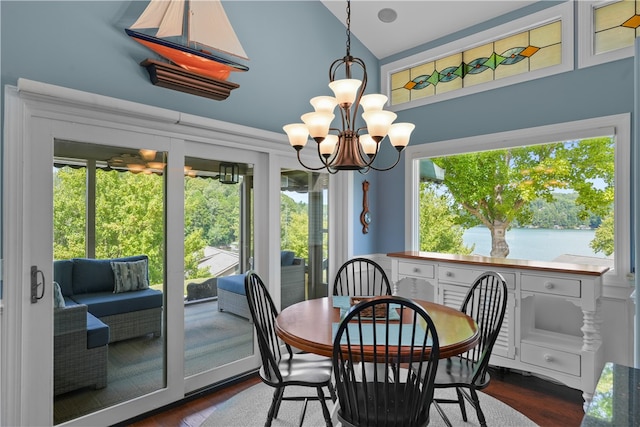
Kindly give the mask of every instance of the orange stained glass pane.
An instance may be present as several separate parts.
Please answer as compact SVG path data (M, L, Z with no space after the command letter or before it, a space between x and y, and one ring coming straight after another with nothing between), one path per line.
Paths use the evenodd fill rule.
M636 5L634 0L624 0L601 7L594 10L594 29L596 33L605 30L620 26L621 24L632 16L636 14Z
M529 71L533 71L551 66L560 64L562 61L562 47L559 43L551 46L543 48L534 55L529 59Z
M634 29L640 27L640 15L635 15L629 19L622 24L623 27L634 28Z
M394 90L401 88L410 80L410 70L405 70L401 71L391 74L391 89Z
M562 21L558 21L530 30L530 44L541 48L562 42Z

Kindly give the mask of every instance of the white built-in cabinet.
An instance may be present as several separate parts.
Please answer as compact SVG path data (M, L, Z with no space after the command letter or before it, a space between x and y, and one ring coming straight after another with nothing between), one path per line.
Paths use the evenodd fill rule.
M591 399L603 365L602 339L600 333L600 298L602 294L602 276L609 268L600 266L538 262L475 256L466 256L410 251L389 254L395 295L436 302L459 309L470 286L479 275L486 271L495 271L503 276L507 284L508 294L506 315L498 338L494 347L490 363L495 366L516 369L545 376L582 391L586 407Z

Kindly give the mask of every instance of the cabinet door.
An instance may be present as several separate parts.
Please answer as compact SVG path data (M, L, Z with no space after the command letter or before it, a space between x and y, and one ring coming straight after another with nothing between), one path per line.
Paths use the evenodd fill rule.
M504 320L499 334L493 349L493 355L514 359L515 355L515 295L509 292L507 299L507 306ZM460 309L469 288L466 286L462 286L440 282L441 295L441 299L440 303L453 308Z
M411 299L415 299L427 301L435 301L435 283L433 279L429 280L420 278L410 277L406 277L399 280L395 285L397 290L396 295L405 297Z

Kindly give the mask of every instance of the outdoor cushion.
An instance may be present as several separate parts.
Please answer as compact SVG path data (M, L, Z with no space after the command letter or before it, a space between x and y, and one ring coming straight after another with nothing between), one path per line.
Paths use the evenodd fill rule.
M96 292L74 295L73 298L76 302L87 305L90 312L94 315L100 318L102 317L148 309L162 307L163 303L163 296L162 292L150 288L138 291L114 294L113 290L105 292Z
M62 294L61 289L59 285L56 281L53 281L54 290L53 291L54 296L53 298L54 304L54 308L61 308L65 307L65 302L64 297Z
M102 346L107 345L109 341L109 327L93 315L91 313L87 313L87 348L94 348Z
M73 294L72 277L73 271L73 260L58 260L53 263L53 270L54 281L58 283L61 289L63 296L69 296Z
M112 261L111 265L114 276L114 293L129 292L149 288L148 273L148 261L145 259L138 261L134 261L120 262Z
M139 255L122 258L106 259L73 258L73 295L97 292L114 292L114 274L111 266L111 262L137 261L145 259L148 260L147 255Z
M292 265L294 260L295 254L293 251L281 251L281 266L287 266Z
M238 275L233 275L229 276L219 277L217 282L218 290L222 289L227 291L242 295L245 295L245 284L244 286L245 274L240 274Z

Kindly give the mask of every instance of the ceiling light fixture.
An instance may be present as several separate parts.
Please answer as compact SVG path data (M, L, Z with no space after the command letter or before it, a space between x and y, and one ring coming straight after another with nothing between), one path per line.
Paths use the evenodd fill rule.
M347 32L346 55L332 63L329 70L330 86L335 96L318 96L309 100L316 112L307 113L301 116L303 123L290 124L283 127L288 136L290 143L297 153L298 160L303 167L310 170L319 170L324 169L333 174L341 170L357 170L362 173L366 173L371 169L379 171L389 170L396 166L415 126L410 123L393 123L397 116L394 112L382 110L388 99L385 95L377 94L364 95L367 81L366 66L360 58L351 56L350 49L350 1L347 0ZM394 164L388 167L379 168L372 165L380 150L380 142L388 135L391 144L397 149L398 156ZM316 142L318 154L323 166L317 168L309 167L302 162L300 152L307 142L310 135ZM333 112L338 104L342 122L342 129L329 127L335 116ZM362 117L366 123L365 127L356 128L356 119L360 106L363 110ZM362 80L352 78L352 65L358 65L362 70ZM336 80L336 72L343 67L346 78ZM364 129L369 133L361 133ZM329 133L337 131L337 135Z

